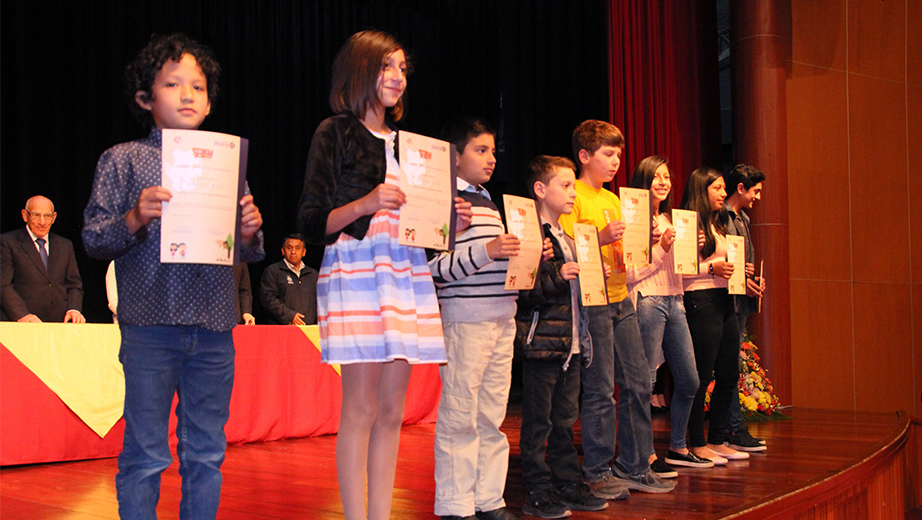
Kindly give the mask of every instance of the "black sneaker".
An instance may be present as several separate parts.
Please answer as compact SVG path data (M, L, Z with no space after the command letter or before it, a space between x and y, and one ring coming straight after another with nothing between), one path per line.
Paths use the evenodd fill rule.
M587 484L580 481L571 484L558 491L560 499L566 507L574 510L587 511L598 511L608 508L608 500L595 496Z
M752 452L760 452L768 450L763 440L754 438L747 430L742 430L731 434L729 442L727 444L729 447L739 451Z
M677 478L678 474L676 470L658 458L651 463L651 470L660 478L666 479Z
M616 461L612 468L614 476L624 484L629 489L649 493L668 493L675 489L675 482L668 482L659 478L649 467L637 474L631 474L626 470Z
M694 468L710 468L714 466L714 462L708 459L703 458L690 451L688 454L681 454L672 450L669 450L665 459L666 463L676 466L682 466Z
M571 512L568 508L561 500L555 488L544 488L528 493L522 510L525 514L542 518L547 518L551 519L564 518L571 516Z

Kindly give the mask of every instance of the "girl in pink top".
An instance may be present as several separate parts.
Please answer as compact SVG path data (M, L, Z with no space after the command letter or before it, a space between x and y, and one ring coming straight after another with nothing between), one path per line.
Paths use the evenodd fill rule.
M627 283L629 293L634 300L638 322L651 375L651 381L655 382L657 368L665 358L672 373L675 385L671 406L670 419L671 434L666 463L673 465L700 468L713 467L713 462L690 452L686 445L686 430L694 399L700 386L692 340L686 320L683 280L674 270L674 242L677 235L668 215L672 207L671 178L666 158L652 155L642 160L635 169L631 183L631 187L649 190L653 206L654 237L661 237L652 249L652 263L627 266ZM654 471L661 477L677 476L676 472L656 459L655 454L649 454Z

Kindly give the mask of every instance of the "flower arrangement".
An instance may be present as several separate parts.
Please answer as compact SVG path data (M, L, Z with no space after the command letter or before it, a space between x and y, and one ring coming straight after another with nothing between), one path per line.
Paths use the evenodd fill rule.
M758 348L747 335L741 345L740 360L739 397L741 411L744 419L751 421L759 421L788 418L778 411L781 401L774 395L772 384L765 370L759 365L760 357L756 352ZM705 399L705 411L709 409L710 399L715 384L712 380L708 387Z

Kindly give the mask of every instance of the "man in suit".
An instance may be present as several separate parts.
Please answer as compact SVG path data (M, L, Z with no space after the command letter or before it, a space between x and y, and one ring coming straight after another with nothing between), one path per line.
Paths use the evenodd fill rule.
M35 322L67 322L82 323L86 321L81 312L84 292L71 241L49 231L56 218L53 204L47 197L35 196L28 200L22 214L26 227L0 235L0 318L4 321Z

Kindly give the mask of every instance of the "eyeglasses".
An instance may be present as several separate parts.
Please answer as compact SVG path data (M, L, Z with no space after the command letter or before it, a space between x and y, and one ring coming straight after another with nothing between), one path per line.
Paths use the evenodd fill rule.
M42 220L40 219L50 220L54 217L54 213L40 213L27 210L26 211L30 216L34 220Z

